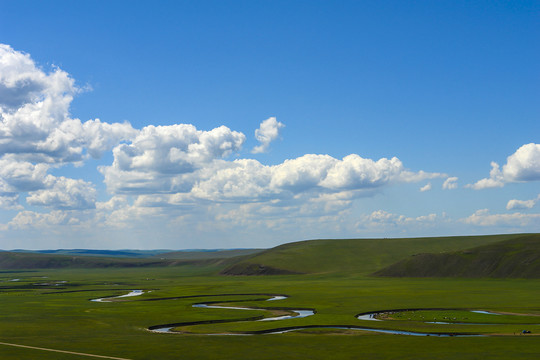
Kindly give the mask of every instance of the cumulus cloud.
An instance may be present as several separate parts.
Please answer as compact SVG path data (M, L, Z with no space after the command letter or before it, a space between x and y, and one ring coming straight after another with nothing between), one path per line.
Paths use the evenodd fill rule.
M120 141L129 139L136 133L130 124L108 124L95 119L84 123L70 117L69 110L74 95L80 91L75 85L74 80L63 70L54 67L49 73L37 67L29 55L15 50L7 45L0 44L0 153L9 155L15 159L37 163L58 164L83 160L86 153L94 157L99 157L102 152L109 150Z
M489 209L483 209L477 211L468 217L461 220L465 223L480 226L507 226L519 228L533 224L537 224L540 220L540 214L526 214L517 212L509 214L490 214Z
M188 173L215 159L223 158L240 149L245 139L243 134L231 130L223 125L210 131L199 131L193 125L185 124L166 126L147 126L139 132L131 144L121 144L114 149L115 165L121 170L149 170L157 173L166 174Z
M74 86L74 82L67 73L57 68L49 74L45 74L42 70L38 69L29 55L14 50L8 45L0 44L0 109L4 112L11 113L15 112L25 105L30 104L42 103L46 107L54 107L54 99L72 95L78 89Z
M5 192L22 192L38 190L44 188L51 177L47 172L50 167L46 164L33 164L29 162L20 162L8 157L0 158L0 189Z
M19 204L19 194L17 193L0 193L0 208L5 209L18 210L22 210L23 206Z
M506 183L513 182L519 182L540 181L540 144L531 143L522 146L513 154L508 157L506 163L501 170L499 165L493 161L491 165L490 177L482 179L473 184L465 186L476 190L497 187L503 187Z
M223 158L235 151L239 150L244 140L243 135L223 127L207 132L201 131L190 125L178 125L170 127L150 127L143 129L131 143L118 145L113 151L114 159L112 166L100 167L110 193L137 195L136 206L154 207L183 206L208 203L243 203L262 202L266 204L266 210L279 207L282 211L287 206L298 215L308 212L301 208L301 204L307 204L314 209L331 209L349 206L351 199L329 200L331 196L346 194L351 197L368 196L374 190L394 183L418 181L446 175L435 173L407 171L398 158L373 160L363 158L354 154L340 160L327 155L308 154L273 166L265 165L254 159L240 159L229 161ZM199 141L211 137L214 141ZM211 144L213 150L209 150L207 144Z
M81 137L89 155L95 158L100 158L104 152L111 150L115 146L122 141L133 138L139 133L127 122L110 124L102 122L98 119L94 120L90 120L82 124L83 135Z
M24 229L35 228L42 229L54 227L60 225L72 225L78 221L76 218L70 217L66 211L56 210L49 213L40 213L32 211L21 211L8 223L8 227L14 229Z
M351 191L367 191L383 187L393 183L409 181L410 172L405 170L398 158L388 159L384 158L376 161L362 158L355 154L347 156L340 160L327 155L317 155L309 154L298 158L288 160L280 164L272 166L261 165L257 160L237 160L225 167L212 173L210 177L200 181L194 186L192 194L196 197L218 201L232 200L253 201L260 201L266 198L273 198L280 199L293 197L298 194L309 193L315 198L318 194L347 192ZM433 176L425 172L421 179Z
M399 159L395 157L391 159L382 158L376 161L369 159L365 159L355 154L346 156L341 162L336 162L334 166L330 168L326 176L321 182L321 186L332 189L349 189L371 187L377 187L389 182L398 178L400 174L404 171L403 165Z
M44 164L35 165L27 162L18 162L8 158L0 158L0 208L7 209L21 209L22 207L19 202L21 192L33 191L45 188L47 182L54 178L47 174L49 166Z
M155 208L141 207L133 205L128 205L126 206L120 207L111 212L106 214L106 218L103 223L98 223L99 226L109 226L115 228L124 228L136 226L148 221L153 217L155 217L161 214L160 208Z
M369 214L363 215L359 220L356 225L359 229L366 229L370 231L389 231L396 228L400 228L404 231L412 227L416 228L421 227L428 227L432 226L438 222L442 222L444 218L435 214L422 215L417 217L412 217L404 215L391 213L383 210L377 210Z
M522 209L530 209L534 207L540 200L540 193L535 199L527 200L519 200L513 199L508 201L506 208L509 210Z
M323 155L307 154L299 158L286 160L282 163L272 167L270 170L270 185L272 188L289 190L293 192L301 192L318 186L321 181L326 178L328 173L338 162L338 160L328 155Z
M96 194L96 190L92 184L81 180L76 180L63 177L53 179L52 184L46 189L30 192L28 197L26 198L26 202L31 205L42 206L63 210L82 210L95 208Z
M85 209L94 207L96 192L92 184L83 181L64 178L56 178L48 173L50 169L60 167L68 163L80 163L90 156L98 159L105 151L109 151L120 142L134 137L138 132L128 123L105 123L97 119L84 122L70 117L69 109L74 95L80 92L74 81L66 72L56 67L48 72L38 67L29 55L15 50L8 45L0 44L0 208L20 208L19 199L21 193L28 192L27 203L31 205L44 206L56 209Z
M498 164L494 162L491 162L491 166L492 168L490 172L490 177L482 179L473 184L468 184L464 187L471 188L477 190L488 188L500 187L504 187L505 181L503 175Z
M190 192L194 182L194 173L199 170L203 173L213 166L215 161L226 157L236 151L240 150L245 140L245 136L224 126L208 131L197 130L194 125L184 124L167 126L148 126L142 129L130 144L119 144L113 151L114 159L112 166L105 166L100 168L101 173L105 176L105 182L112 193L163 193Z
M213 201L255 201L260 200L273 194L277 195L277 192L270 188L271 176L271 167L263 165L255 160L245 159L236 160L221 169L217 168L208 178L199 179L194 186L191 193L195 198Z
M118 195L115 196L111 197L108 201L100 202L96 202L96 209L99 211L108 212L112 211L117 210L124 207L129 204L126 196Z
M504 177L510 181L536 181L540 180L540 144L531 143L521 146L515 153L508 157L506 165L504 165L503 170Z
M419 189L421 190L419 191L423 192L428 191L432 189L432 184L430 183L428 183Z
M457 185L458 177L449 177L444 181L442 185L442 189L448 190L455 189L459 186Z
M408 170L397 157L376 159L364 158L357 154L351 154L340 159L328 155L308 154L273 165L266 165L254 159L230 159L241 150L246 138L244 134L222 126L206 131L189 124L162 126L148 126L136 130L128 123L107 123L97 119L82 121L71 116L70 107L74 96L81 92L69 74L57 67L45 70L37 66L29 55L0 44L0 207L21 210L24 196L28 205L48 208L50 212L22 211L7 226L12 229L49 227L71 225L91 227L102 226L123 227L150 216L185 219L195 213L202 213L208 222L220 218L225 223L228 217L255 222L274 228L294 226L293 218L311 219L313 225L319 219L338 225L340 218L349 211L355 199L371 195L393 184L418 182L438 178L446 178L443 188L453 188L457 179L444 174ZM112 151L113 163L99 168L112 199L97 203L97 190L93 184L84 180L53 176L50 172L69 164L81 164L90 157L99 158L107 151ZM251 152L258 153L267 151L271 143L279 137L284 125L272 117L263 121L254 134L259 143ZM534 179L534 160L518 151L503 170L515 179ZM370 214L369 222L382 224L384 218L395 224L427 224L437 217L433 214L423 217L411 218L381 212ZM422 188L425 192L432 187L429 183Z
M280 134L280 130L286 126L282 123L277 121L275 117L271 117L261 122L259 129L255 130L255 135L256 139L260 142L260 145L255 147L252 151L252 153L262 153L267 151L270 145L270 143L278 138Z
M267 228L275 231L299 232L298 223L309 224L309 229L302 229L310 232L315 228L322 229L326 232L330 229L340 227L349 214L352 201L357 195L347 192L336 194L322 194L314 198L305 194L301 194L289 199L272 199L272 201L245 203L233 206L218 204L210 207L210 211L215 214L215 220L225 224L231 224L239 227L242 231L249 228L253 229L259 227Z
M415 172L407 170L403 170L399 176L399 181L410 183L419 182L428 179L445 178L449 175L442 173L438 173L426 172L422 170Z

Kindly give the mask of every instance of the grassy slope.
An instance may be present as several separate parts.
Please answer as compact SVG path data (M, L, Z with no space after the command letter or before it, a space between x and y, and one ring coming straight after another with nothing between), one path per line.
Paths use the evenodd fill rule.
M540 234L528 234L511 239L462 251L435 254L431 253L414 256L400 261L375 273L375 275L382 276L405 277L497 277L526 278L540 278Z
M434 253L459 250L516 238L522 235L516 234L506 235L448 237L393 239L358 239L336 240L314 240L290 243L273 248L239 262L226 269L224 273L232 275L258 275L257 269L273 269L279 269L294 273L329 273L352 274L369 274L384 267L392 264L410 255L429 252Z

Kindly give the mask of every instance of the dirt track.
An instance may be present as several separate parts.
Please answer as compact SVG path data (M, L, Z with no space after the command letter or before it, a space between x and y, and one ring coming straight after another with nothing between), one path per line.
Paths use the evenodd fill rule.
M16 347L25 348L37 350L54 352L70 354L89 357L108 359L119 360L132 360L130 359L122 358L109 356L99 355L69 351L53 349L37 347L17 344L8 343L0 342L0 346L1 345Z

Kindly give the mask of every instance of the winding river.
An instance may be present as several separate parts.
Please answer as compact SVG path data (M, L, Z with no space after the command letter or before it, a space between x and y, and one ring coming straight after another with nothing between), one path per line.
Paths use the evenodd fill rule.
M197 295L163 298L142 299L138 301L152 301L225 296L260 296L271 297L267 299L256 298L258 299L226 301L213 301L196 303L191 306L196 308L240 310L244 311L279 310L288 312L290 314L272 317L255 316L230 320L210 320L167 324L150 326L148 330L155 333L168 334L183 334L183 332L173 330L178 327L217 323L235 323L251 321L277 321L304 318L315 314L315 309L277 308L273 307L255 308L236 306L226 306L221 304L242 301L260 301L273 302L287 299L288 295L262 294L231 294ZM287 326L265 330L237 333L208 333L199 335L234 335L241 336L279 334L308 329L331 329L354 330L391 334L417 336L459 337L486 336L481 334L459 333L434 333L386 329L347 325L309 325L307 326ZM362 313L355 316L358 320L384 322L385 320L378 318L383 314L412 311L433 310L465 310L463 309L401 309ZM119 296L94 299L90 300L97 302L110 302L122 298L138 296L143 294L144 290L133 290L127 294ZM505 325L503 324L487 324L426 321L427 324L464 325ZM475 313L494 315L504 315L499 313L481 310L468 310Z
M394 313L399 313L430 310L445 311L450 311L457 310L486 315L497 315L495 316L506 315L503 313L481 310L450 309L447 308L443 309L429 309L426 308L422 309L411 309L389 310L379 311L375 312L363 313L356 316L359 320L378 321L385 321L378 317ZM451 325L481 325L485 326L498 325L508 325L504 323L476 323L472 322L446 321L421 321L426 324ZM540 324L534 324L520 324L522 325L535 326L539 326ZM519 323L514 325L520 325Z
M311 309L283 309L292 314L273 317L264 318L254 318L234 320L229 322L252 321L274 321L307 317L315 314L315 311ZM199 308L207 308L241 310L276 310L273 308L259 308L239 307L219 305L212 305L216 302L206 302L202 303L197 303L192 305L192 307ZM150 331L158 333L180 333L172 329L175 327L200 324L200 322L194 322L190 323L171 324L160 326L154 326L149 328ZM274 295L270 298L264 301L273 301L284 300L289 297L285 295ZM228 334L205 334L208 335L254 335L249 333L232 334L226 333ZM253 294L256 295L266 295L264 294ZM215 321L218 322L226 322L224 321Z
M109 302L114 300L115 299L129 297L138 296L143 294L145 292L142 290L131 290L128 294L112 297L99 298L95 299L91 299L90 301L99 302Z

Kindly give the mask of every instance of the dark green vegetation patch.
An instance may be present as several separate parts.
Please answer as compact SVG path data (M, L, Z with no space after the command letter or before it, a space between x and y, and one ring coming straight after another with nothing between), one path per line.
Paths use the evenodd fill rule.
M525 234L514 238L491 244L472 248L465 250L441 253L431 253L417 254L407 258L374 273L378 276L403 277L453 277L476 278L488 277L499 278L540 278L540 234Z

